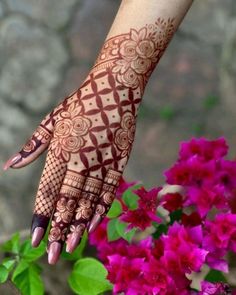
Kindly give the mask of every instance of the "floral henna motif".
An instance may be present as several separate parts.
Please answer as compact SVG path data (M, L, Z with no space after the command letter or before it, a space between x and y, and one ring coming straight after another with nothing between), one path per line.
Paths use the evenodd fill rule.
M51 148L53 151L56 158L62 158L67 163L70 159L70 155L73 153L78 153L81 148L85 145L84 134L85 136L88 132L91 125L91 121L87 118L81 115L81 106L80 106L74 102L69 105L67 109L60 112L57 120L55 124L53 137L51 143Z
M119 150L123 151L122 152L121 155L122 157L129 156L130 151L134 140L135 130L135 118L132 114L131 112L125 112L121 120L121 129L118 129L115 134L115 141L114 141Z
M142 92L154 68L161 57L173 35L175 30L174 25L174 19L170 19L166 20L158 18L154 25L147 25L138 31L132 28L129 33L113 37L106 41L98 58L93 69L97 70L109 67L116 76L116 80L121 84L127 87L136 88L140 87Z

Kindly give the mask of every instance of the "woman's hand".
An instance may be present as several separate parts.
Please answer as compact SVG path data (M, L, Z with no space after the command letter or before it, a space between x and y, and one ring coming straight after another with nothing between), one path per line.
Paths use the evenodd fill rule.
M72 252L78 244L85 229L94 230L110 208L121 176L127 163L134 139L136 116L145 86L152 72L165 50L175 31L193 0L170 0L148 1L136 0L134 1L123 1L110 33L111 37L105 43L94 67L81 87L73 94L68 97L45 118L21 151L8 160L3 168L21 168L36 159L44 150L48 149L46 162L37 193L32 224L32 246L37 246L45 234L50 218L52 220L48 238L49 263L54 264L58 260L64 241L68 252ZM160 12L167 18L154 17ZM155 18L152 24L146 24L148 20ZM135 23L135 29L130 29L130 23ZM127 33L123 33L125 25L129 28Z
M50 219L52 217L51 227L48 238L49 244L49 263L55 263L60 253L63 242L67 241L67 251L71 252L76 248L85 229L94 230L109 209L115 196L115 190L128 159L134 138L137 109L141 99L141 92L137 89L133 90L118 83L110 69L99 71L94 70L88 77L79 90L67 98L46 117L20 152L7 162L5 169L9 167L18 168L25 166L35 159L48 147L48 152L45 167L40 182L36 198L32 227L32 246L37 246L45 233Z

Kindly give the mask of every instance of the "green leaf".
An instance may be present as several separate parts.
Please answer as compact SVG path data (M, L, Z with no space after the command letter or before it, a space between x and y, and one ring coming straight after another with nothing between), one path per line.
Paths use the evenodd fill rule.
M158 226L157 224L156 231L151 235L156 239L157 239L163 234L167 233L168 227L166 224L159 224Z
M107 274L107 271L101 262L93 258L83 258L78 261L74 266L73 270L68 279L69 284L71 288L76 294L83 295L96 295L102 293L106 291L112 290L112 286L106 278Z
M126 240L130 243L132 239L136 232L136 230L137 229L133 228L132 229L128 231L127 228L129 224L128 223L122 222L118 219L116 221L116 228L117 232L120 236L121 237Z
M227 280L223 274L223 273L217 270L211 269L205 277L205 280L211 282L222 282L227 283Z
M113 202L111 207L107 214L107 217L110 218L114 218L119 216L122 212L122 207L120 201L119 201L115 199Z
M64 248L61 255L61 257L62 257L67 260L69 260L74 261L80 259L82 256L87 243L88 237L88 235L86 231L85 231L83 235L80 243L76 249L72 254L67 253Z
M19 253L20 245L20 237L19 233L15 233L10 240L9 240L0 246L0 249L5 252L8 252L12 253L17 254Z
M117 233L116 225L117 219L111 219L108 223L107 227L107 231L108 241L114 241L120 238L120 236L118 232Z
M142 185L140 183L129 188L123 193L122 198L124 202L128 207L130 210L134 210L138 208L138 201L139 197L132 191L139 189Z
M172 224L176 221L177 221L181 220L182 214L182 209L177 209L179 210L176 210L172 212L171 212L169 216L170 216L170 224Z
M29 262L34 261L38 259L45 254L46 250L46 245L44 241L41 241L40 245L36 248L34 248L31 246L31 242L28 238L22 245L20 249L20 254L21 256L24 260Z
M13 269L16 262L16 260L8 257L6 258L4 258L2 262L2 265L6 267L9 272L13 270L11 269Z
M0 265L0 282L1 284L5 282L6 282L6 281L8 278L9 273L7 268L3 265Z
M22 295L43 295L44 293L44 287L40 274L39 266L37 264L33 263L29 263L26 261L22 259L18 265L13 273L12 277L12 281L15 285L21 292Z

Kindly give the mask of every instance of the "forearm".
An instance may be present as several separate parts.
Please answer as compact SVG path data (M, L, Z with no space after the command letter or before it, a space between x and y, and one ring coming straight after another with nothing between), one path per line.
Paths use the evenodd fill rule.
M173 19L174 29L176 30L180 24L188 10L192 4L194 0L122 0L120 7L107 37L107 39L117 35L127 33L132 28L136 29L140 29L145 26L150 24L154 24L158 18L164 19L166 21L169 19Z
M121 4L112 26L93 69L94 72L109 68L115 76L118 83L133 89L139 88L142 94L149 77L157 64L174 34L191 5L194 0L123 0Z

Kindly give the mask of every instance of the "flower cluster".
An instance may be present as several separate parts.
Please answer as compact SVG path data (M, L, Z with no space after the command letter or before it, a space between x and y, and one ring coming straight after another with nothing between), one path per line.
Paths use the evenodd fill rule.
M122 179L117 196L123 210L117 218L121 222L128 222L127 231L133 228L143 232L144 239L129 242L120 236L112 242L108 240L109 225L111 221L106 217L96 231L90 235L90 243L96 246L99 258L103 261L108 271L108 278L114 286L113 293L117 294L121 292L128 295L143 294L158 294L163 295L176 294L190 295L233 294L227 284L220 282L214 283L203 281L198 291L191 288L192 281L188 277L194 272L200 272L204 264L211 269L228 272L228 264L224 257L230 251L236 252L236 213L235 208L236 162L223 159L229 149L223 137L212 142L202 138L193 140L182 144L177 162L165 173L168 184L178 185L181 189L177 192L167 193L163 195L161 186L147 190L142 186L132 191L131 198L135 195L138 200L135 208L130 208L124 196L134 183L129 184ZM160 208L169 211L169 219L165 216L161 218L157 213Z

